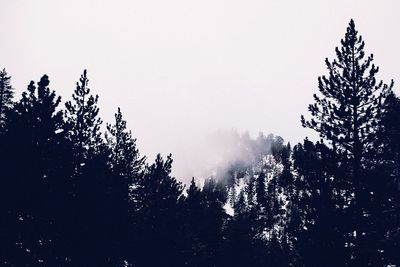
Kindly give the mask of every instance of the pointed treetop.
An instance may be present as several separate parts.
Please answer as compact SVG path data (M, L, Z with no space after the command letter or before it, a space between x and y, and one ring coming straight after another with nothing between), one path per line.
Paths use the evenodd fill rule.
M0 129L4 127L6 122L6 116L7 110L8 110L12 107L13 103L14 88L12 87L10 82L11 78L7 73L5 69L3 69L0 73Z

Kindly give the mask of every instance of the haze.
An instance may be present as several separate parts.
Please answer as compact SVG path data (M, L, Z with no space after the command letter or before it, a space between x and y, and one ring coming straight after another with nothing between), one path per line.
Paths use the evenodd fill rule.
M294 143L313 133L300 127L300 114L307 114L307 107L317 89L317 77L326 73L323 59L333 57L335 48L344 34L349 20L353 18L359 31L366 42L366 51L374 53L376 63L380 68L380 77L388 82L392 79L400 81L397 62L400 62L399 1L277 1L192 0L100 1L79 0L59 1L54 0L14 1L0 0L0 68L6 68L17 91L17 99L31 79L37 81L44 73L49 75L52 87L65 101L69 99L84 68L87 68L92 92L100 96L101 116L106 123L112 121L116 108L120 106L131 130L137 139L140 151L152 160L156 153L172 153L175 161L174 174L183 181L188 181L202 165L209 150L203 137L218 130L236 129L240 132L249 131L253 137L260 131L277 134Z

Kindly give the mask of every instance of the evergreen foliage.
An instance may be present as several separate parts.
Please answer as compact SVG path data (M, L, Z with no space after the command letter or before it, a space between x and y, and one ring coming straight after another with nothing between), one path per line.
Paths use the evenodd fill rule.
M77 171L83 166L88 158L98 152L103 142L101 136L100 127L103 121L98 117L99 109L97 106L98 98L97 94L94 96L90 94L90 89L88 86L87 70L84 70L76 87L72 96L72 100L65 103L66 110L65 114L67 126L68 137L74 145L75 167Z
M356 30L354 22L350 21L346 34L336 52L337 59L326 62L329 74L319 78L319 93L309 107L311 119L301 118L302 126L317 130L322 140L314 142L307 138L293 147L278 136L261 134L254 140L248 134L235 136L233 142L246 159L230 162L225 170L215 170L215 176L193 178L187 187L172 175L172 155L163 158L159 153L150 165L140 153L134 137L118 107L114 123L106 124L104 136L101 131L102 120L99 116L98 97L91 94L85 69L69 102L62 108L61 99L50 87L49 77L45 74L38 83L31 82L18 101L13 102L13 91L8 74L3 70L0 74L0 263L4 266L211 266L381 266L400 265L399 249L400 237L400 100L392 91L393 83L387 85L377 79L378 68L373 63L373 56L365 56L363 40Z
M12 101L14 93L14 90L11 85L11 78L7 73L5 69L3 69L0 73L0 134L1 134L5 127L7 115L7 113L12 107L13 103Z
M376 138L381 128L382 114L386 100L392 91L393 81L389 85L377 80L376 75L380 69L373 64L373 55L365 56L364 48L365 44L355 28L355 23L351 19L344 38L341 42L341 47L336 48L337 59L330 61L326 59L326 65L330 75L318 78L320 95L314 95L315 103L309 106L312 118L308 121L301 117L303 126L316 130L320 136L329 142L338 161L338 165L332 174L333 185L331 190L339 192L336 204L347 217L333 221L336 224L341 224L344 219L350 225L341 233L346 237L342 246L349 247L353 264L360 266L385 263L380 253L383 249L379 245L385 234L373 232L380 226L382 215L380 210L387 201L384 190L379 189L384 182L384 176L376 169L376 162L379 157L375 150L383 145Z

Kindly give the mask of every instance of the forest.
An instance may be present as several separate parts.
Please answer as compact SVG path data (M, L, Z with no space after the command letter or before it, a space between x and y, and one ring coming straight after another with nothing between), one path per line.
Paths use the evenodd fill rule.
M332 60L326 58L326 74L318 77L313 103L308 106L309 114L299 115L299 126L313 129L319 136L318 142L300 136L303 141L293 146L278 136L261 134L256 138L238 138L246 147L253 148L251 161L232 163L228 171L215 173L209 177L196 177L187 185L172 176L172 155L151 160L140 154L133 133L128 129L121 110L116 110L114 122L104 124L99 115L98 96L91 93L87 70L83 71L69 100L65 102L51 89L49 77L44 74L38 82L31 81L20 97L15 97L11 77L4 68L0 73L0 259L2 266L212 266L299 266L322 267L355 266L400 266L400 100L393 91L393 81L386 83L376 78L379 68L373 63L374 57L364 51L364 41L351 20Z

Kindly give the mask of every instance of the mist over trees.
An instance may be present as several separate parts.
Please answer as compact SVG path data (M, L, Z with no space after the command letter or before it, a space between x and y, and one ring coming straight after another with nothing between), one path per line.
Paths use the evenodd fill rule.
M307 138L293 147L278 136L260 134L255 140L247 135L234 137L235 148L230 148L241 155L224 161L223 168L214 170L210 176L193 178L187 186L171 175L173 157L159 155L152 161L141 155L134 136L128 128L120 107L116 110L115 121L104 124L99 115L98 96L91 93L88 72L84 70L69 101L63 104L60 97L51 88L49 77L45 74L37 82L31 81L19 100L14 97L12 79L4 68L0 73L0 263L5 266L259 266L400 266L400 100L392 91L393 81L387 84L377 79L379 68L373 64L374 56L365 54L364 42L351 19L333 60L326 59L327 74L318 78L318 91L309 107L310 114L301 117L298 125L316 130L321 140L314 142Z

